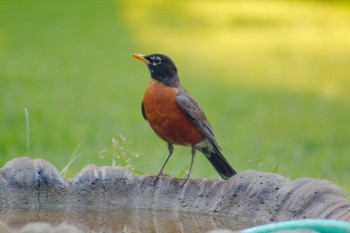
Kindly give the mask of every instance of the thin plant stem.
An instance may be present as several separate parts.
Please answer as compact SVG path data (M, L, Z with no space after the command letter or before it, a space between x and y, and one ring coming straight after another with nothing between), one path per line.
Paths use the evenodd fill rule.
M30 155L30 133L29 118L29 114L27 109L25 106L24 110L25 110L26 126L26 134L27 150L27 155Z

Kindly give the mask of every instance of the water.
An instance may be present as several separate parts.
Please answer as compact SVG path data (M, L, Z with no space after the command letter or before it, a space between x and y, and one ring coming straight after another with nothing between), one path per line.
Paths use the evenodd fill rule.
M33 209L17 208L13 209L0 210L0 220L7 223L11 227L19 228L28 223L33 222L46 222L55 225L64 222L75 226L86 232L164 232L175 233L180 232L189 233L204 232L215 229L227 229L236 230L259 224L253 221L240 221L224 216L179 212L163 210L122 209L117 210L99 209L57 209L47 208Z

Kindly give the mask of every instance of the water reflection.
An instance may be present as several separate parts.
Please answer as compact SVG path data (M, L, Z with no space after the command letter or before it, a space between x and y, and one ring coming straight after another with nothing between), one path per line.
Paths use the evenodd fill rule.
M171 232L205 232L214 229L231 229L235 230L244 228L255 225L257 223L240 221L224 216L208 215L192 213L185 213L163 210L154 210L126 209L112 210L76 209L72 210L64 209L19 209L1 210L0 215L0 220L5 222L12 227L18 228L30 222L47 222L55 225L64 222L75 226L81 229L85 232Z

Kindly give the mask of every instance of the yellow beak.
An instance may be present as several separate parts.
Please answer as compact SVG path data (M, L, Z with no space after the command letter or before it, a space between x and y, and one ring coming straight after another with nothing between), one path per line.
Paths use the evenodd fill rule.
M130 55L137 59L145 63L146 64L150 64L150 62L146 59L144 57L145 55L134 53L133 53Z

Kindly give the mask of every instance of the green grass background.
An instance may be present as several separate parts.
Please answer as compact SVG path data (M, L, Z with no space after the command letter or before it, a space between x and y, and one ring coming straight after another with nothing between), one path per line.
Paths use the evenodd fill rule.
M236 170L254 169L269 172L276 171L289 178L309 177L327 179L349 191L350 151L350 4L346 1L149 1L142 0L118 1L3 1L0 5L0 165L13 158L25 155L35 158L44 158L56 165L60 171L68 164L73 155L81 155L69 167L68 176L72 176L87 164L112 165L113 148L112 139L120 134L127 139L118 149L129 155L139 154L129 161L137 170L147 174L156 174L164 160L167 152L166 144L157 138L141 115L140 105L144 90L149 80L149 74L144 64L130 57L130 53L166 53L176 62L183 86L192 93L210 120L225 155ZM176 176L187 167L190 161L190 148L175 147L175 153L166 168L166 172ZM197 153L192 177L218 178L217 174L204 157ZM27 146L25 107L29 112L30 149Z

